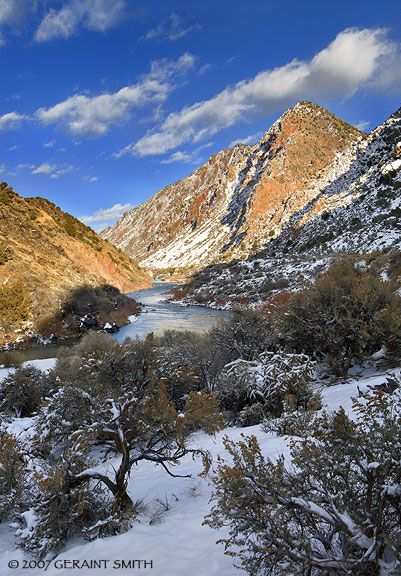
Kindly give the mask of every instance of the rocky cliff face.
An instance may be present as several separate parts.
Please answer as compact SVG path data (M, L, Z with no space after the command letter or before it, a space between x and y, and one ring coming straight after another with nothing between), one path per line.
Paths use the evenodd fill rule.
M309 102L300 102L281 116L265 134L259 143L253 146L237 145L233 150L226 149L211 157L207 163L186 178L163 189L145 203L126 213L116 225L104 231L101 235L149 268L202 266L217 260L230 260L237 256L251 253L279 234L294 213L299 211L319 195L331 182L347 172L365 146L366 135L336 117L327 110Z
M199 272L193 281L175 291L175 298L185 303L197 303L220 307L228 307L235 303L261 304L273 293L298 289L306 280L311 280L333 261L346 255L361 265L370 267L372 272L384 278L390 278L401 287L401 108L372 132L363 142L357 144L356 153L354 144L320 172L319 179L327 184L310 201L298 210L294 211L280 235L271 240L264 249L248 259L208 267ZM348 164L347 170L337 168ZM332 176L341 173L338 178Z
M54 318L78 288L85 286L94 290L106 284L127 292L150 286L150 279L147 273L139 268L138 264L70 215L63 212L52 203L42 198L22 198L5 183L0 185L0 345L17 337L36 330L41 320ZM121 304L117 291L109 290L110 298L104 292L105 300L116 298ZM57 330L67 328L65 321ZM101 295L97 292L98 301Z

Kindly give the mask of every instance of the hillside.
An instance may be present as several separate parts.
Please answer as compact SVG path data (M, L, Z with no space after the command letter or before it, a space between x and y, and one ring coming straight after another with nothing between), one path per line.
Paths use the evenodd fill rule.
M298 212L319 196L329 183L348 171L365 145L366 135L335 116L325 109L310 102L300 102L283 114L265 134L259 143L253 146L238 144L232 149L226 149L212 156L209 161L183 180L164 188L143 204L126 213L114 226L103 231L102 236L138 260L142 266L155 269L169 268L200 267L218 260L231 260L236 256L250 254L282 230L294 212Z
M92 230L44 198L22 198L4 182L0 186L0 345L19 339L38 331L44 335L74 333L80 328L74 315L97 311L93 310L103 298L105 311L112 321L127 322L127 315L138 311L135 303L119 294L119 290L126 292L148 287L150 283L148 275L130 258L101 238ZM74 304L80 299L82 304L80 309ZM127 313L120 314L125 302Z
M373 272L398 280L401 274L401 226L400 222L401 208L401 107L386 121L371 132L354 161L340 177L331 181L305 206L294 212L279 236L271 240L264 249L248 259L209 267L199 272L191 284L176 290L175 298L187 303L191 302L206 304L223 308L237 302L262 303L271 293L295 289L321 272L335 259L341 258L345 254L353 254L353 259L362 260L371 267ZM321 177L334 173L338 164L343 164L347 151L322 171Z

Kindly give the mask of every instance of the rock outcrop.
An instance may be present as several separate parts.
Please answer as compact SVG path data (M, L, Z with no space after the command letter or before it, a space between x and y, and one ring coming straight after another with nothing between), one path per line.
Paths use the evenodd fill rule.
M151 286L150 276L125 254L101 238L92 230L73 217L43 198L21 198L4 181L0 186L0 345L17 339L23 340L25 334L36 331L45 318L50 325L80 286L96 292L97 302L100 298L99 290L102 285L109 285L115 289L102 293L106 300L116 299L117 289L125 293ZM59 323L56 330L68 332L67 326ZM124 299L118 298L120 307ZM130 313L134 313L130 305Z
M208 162L183 180L164 188L146 202L126 213L118 223L103 232L102 236L138 260L141 265L148 268L181 268L190 266L201 267L220 260L229 260L242 255L249 255L281 232L293 214L309 204L332 182L348 172L366 144L366 135L335 116L325 109L310 102L300 102L283 114L265 134L259 143L253 146L238 144L232 149L226 149L212 156Z

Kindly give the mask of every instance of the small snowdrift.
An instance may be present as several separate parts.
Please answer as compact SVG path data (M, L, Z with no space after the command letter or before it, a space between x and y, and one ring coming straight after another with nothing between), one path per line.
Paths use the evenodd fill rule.
M40 359L28 361L23 363L23 366L31 365L38 369L42 371L46 371L51 369L55 366L56 360L55 358L50 358L48 359ZM0 367L0 383L9 373L14 371L14 368L8 368Z

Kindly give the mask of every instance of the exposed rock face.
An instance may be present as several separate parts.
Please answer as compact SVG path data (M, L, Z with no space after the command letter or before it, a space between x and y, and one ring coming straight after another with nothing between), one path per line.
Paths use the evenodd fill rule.
M294 253L374 252L380 250L401 249L401 226L400 222L401 210L401 107L381 125L371 132L347 171L327 185L313 200L302 209L293 214L289 224L275 244L275 250L291 249ZM332 167L328 166L326 172Z
M102 233L104 237L139 261L141 265L151 268L184 267L190 265L201 266L219 259L230 259L241 254L248 254L279 233L294 212L299 211L318 195L330 183L348 170L365 145L366 135L336 117L325 109L308 102L300 102L281 116L266 133L260 142L254 146L236 145L234 149L226 149L211 157L209 162L184 179L163 189L143 204L126 213L119 222Z
M229 233L229 227L221 223L235 187L238 169L244 162L244 154L245 146L237 146L234 150L226 149L211 157L208 163L204 165L185 179L163 189L143 204L126 213L118 223L100 234L128 254L132 254L147 267L162 268L173 266L181 266L191 263L208 264L212 255L216 255L227 240Z
M0 186L0 344L4 342L4 335L9 331L9 341L13 339L14 329L22 330L30 326L33 332L39 320L54 316L69 296L80 287L86 286L94 289L106 284L127 292L151 286L150 278L147 273L139 268L138 264L100 237L92 230L68 214L63 212L52 203L42 198L22 198L3 182Z
M176 289L174 297L184 303L196 303L220 307L228 307L235 303L261 304L273 293L297 289L307 280L311 280L332 262L348 253L356 260L372 267L372 271L401 284L401 108L371 133L362 145L358 145L358 154L353 153L354 145L321 171L319 179L327 185L303 207L294 212L279 236L270 241L263 250L246 260L210 266L200 271L191 283ZM355 156L347 171L337 170L351 154ZM340 173L340 177L332 178L334 173Z

